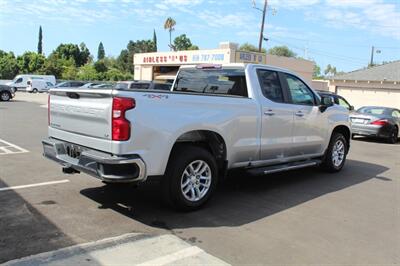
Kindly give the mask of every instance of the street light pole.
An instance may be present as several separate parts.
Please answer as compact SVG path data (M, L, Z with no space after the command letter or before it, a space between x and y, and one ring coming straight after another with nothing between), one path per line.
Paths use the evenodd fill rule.
M264 33L264 26L266 13L267 7L267 0L264 0L264 5L262 17L262 21L260 34L259 41L259 45L258 49L260 53L261 52L262 46L262 41L264 37L263 31Z
M371 53L370 66L372 67L373 66L374 56L374 46L372 46Z

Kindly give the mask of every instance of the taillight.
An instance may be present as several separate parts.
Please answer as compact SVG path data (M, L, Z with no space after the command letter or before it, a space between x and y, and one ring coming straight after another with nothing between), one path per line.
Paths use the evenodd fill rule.
M126 119L125 114L127 110L135 108L135 100L131 98L113 97L112 112L112 140L119 141L127 141L130 137L130 122Z
M50 94L48 94L48 124L50 127Z
M370 123L370 124L374 125L378 125L383 126L389 123L389 121L385 119L379 119L381 120L377 120Z

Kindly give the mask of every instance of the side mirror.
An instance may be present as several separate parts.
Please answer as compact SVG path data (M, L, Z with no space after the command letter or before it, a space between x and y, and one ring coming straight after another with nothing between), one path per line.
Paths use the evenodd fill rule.
M321 96L321 103L319 107L320 111L323 112L328 108L334 105L334 101L332 97L330 96Z
M354 111L354 106L351 105L349 108L349 111Z

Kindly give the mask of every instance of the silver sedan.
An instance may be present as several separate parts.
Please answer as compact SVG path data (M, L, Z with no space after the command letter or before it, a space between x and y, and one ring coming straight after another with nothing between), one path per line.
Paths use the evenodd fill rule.
M400 110L398 109L385 107L373 106L366 106L359 109L354 113L350 114L351 125L352 129L352 135L359 135L375 137L382 138L386 139L389 143L396 143L398 139L399 135L400 121Z

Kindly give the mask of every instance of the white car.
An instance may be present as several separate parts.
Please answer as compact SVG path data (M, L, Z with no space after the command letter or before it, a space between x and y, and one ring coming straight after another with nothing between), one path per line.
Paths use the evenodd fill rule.
M56 84L56 80L54 75L39 75L27 74L23 74L21 75L17 75L12 81L7 83L6 85L10 86L15 91L17 91L19 89L24 89L29 86L28 81L31 80L43 80L49 82L53 84Z
M32 79L27 81L28 85L26 88L26 91L31 93L46 92L51 88L55 87L54 86L54 84L48 81L40 79Z

